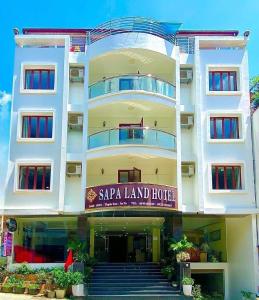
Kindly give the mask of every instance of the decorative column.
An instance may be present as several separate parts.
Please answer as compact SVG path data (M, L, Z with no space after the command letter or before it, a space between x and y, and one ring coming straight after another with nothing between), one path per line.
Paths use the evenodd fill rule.
M160 259L160 228L158 227L153 227L152 234L152 261L154 262L158 262Z
M94 248L95 236L94 225L90 225L90 256L93 257L94 257L94 252L95 254Z

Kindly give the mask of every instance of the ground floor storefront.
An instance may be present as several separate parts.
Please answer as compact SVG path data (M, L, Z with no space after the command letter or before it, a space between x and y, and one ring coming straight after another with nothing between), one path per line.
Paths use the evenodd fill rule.
M255 291L256 287L255 279L257 268L256 262L257 254L255 216L231 216L195 215L172 212L147 213L141 212L136 213L120 211L76 216L15 217L18 229L14 232L12 256L8 259L10 266L21 263L27 262L34 266L54 266L63 265L67 255L67 250L71 241L78 240L85 244L86 251L100 263L159 263L170 255L168 249L172 238L179 240L186 234L188 241L193 242L193 249L189 250L190 258L190 272L196 283L201 285L204 293L224 295L225 299L240 299L240 290Z

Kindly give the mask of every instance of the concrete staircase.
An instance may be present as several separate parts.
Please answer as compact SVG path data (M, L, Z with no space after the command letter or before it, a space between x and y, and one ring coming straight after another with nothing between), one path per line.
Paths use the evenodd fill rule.
M136 299L140 300L144 299L155 300L161 299L166 300L176 300L191 299L181 295L179 290L173 288L168 282L166 278L162 275L158 264L150 263L102 263L96 265L94 269L90 284L88 288L88 300L109 300L113 299L120 300Z

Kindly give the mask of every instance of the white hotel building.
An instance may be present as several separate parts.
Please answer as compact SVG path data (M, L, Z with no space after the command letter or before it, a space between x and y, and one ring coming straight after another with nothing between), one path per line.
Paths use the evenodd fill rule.
M257 291L258 278L257 224L256 216L258 209L255 197L249 99L249 84L247 38L236 31L180 31L178 24L163 23L139 18L127 18L109 22L95 29L24 29L22 33L15 35L15 59L13 79L13 94L9 164L2 213L17 220L18 228L14 235L14 246L10 263L20 263L25 260L33 264L39 263L47 265L65 261L68 240L77 237L87 242L89 254L96 257L100 262L127 262L131 259L137 262L158 262L167 255L167 243L169 236L180 237L183 233L198 246L205 241L209 244L208 262L201 262L195 255L190 265L193 278L213 292L215 288L228 300L241 299L240 290Z

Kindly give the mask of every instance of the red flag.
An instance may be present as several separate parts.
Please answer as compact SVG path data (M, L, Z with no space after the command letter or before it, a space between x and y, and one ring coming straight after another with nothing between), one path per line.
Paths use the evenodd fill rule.
M68 254L64 267L65 271L67 271L70 265L74 262L73 257L72 251L70 248Z

